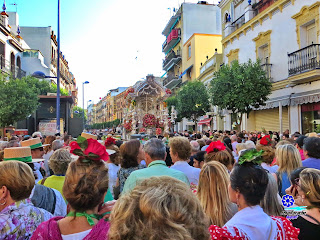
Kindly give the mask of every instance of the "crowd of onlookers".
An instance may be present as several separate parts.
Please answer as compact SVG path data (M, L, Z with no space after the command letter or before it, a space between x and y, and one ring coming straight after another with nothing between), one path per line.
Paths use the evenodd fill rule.
M143 136L143 139L124 140L116 139L112 131L105 136L98 131L83 134L75 140L68 135L62 136L42 136L39 131L29 136L13 136L0 142L0 239L126 239L130 240L141 239L197 239L320 239L320 137L315 133L304 135L298 133L290 134L288 130L281 134L275 132L217 131L198 133L185 132L167 134L163 136Z

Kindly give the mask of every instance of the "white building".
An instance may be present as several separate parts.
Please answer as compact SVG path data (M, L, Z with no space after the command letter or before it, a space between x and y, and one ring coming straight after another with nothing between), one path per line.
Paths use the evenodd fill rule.
M320 1L312 0L259 0L222 0L219 5L222 12L222 42L224 50L223 56L225 65L237 59L241 63L260 58L268 76L274 85L266 105L250 113L248 118L244 116L242 129L259 131L263 129L281 132L288 128L292 134L296 131L305 133L320 130L320 46L319 42L320 26L319 20L320 6ZM233 124L232 114L229 113L225 115L224 129L231 129Z

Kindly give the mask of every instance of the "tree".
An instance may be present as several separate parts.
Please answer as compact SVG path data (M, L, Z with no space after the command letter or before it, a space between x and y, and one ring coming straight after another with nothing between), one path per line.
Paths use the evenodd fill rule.
M73 109L73 116L76 118L83 118L83 108L82 108L78 106L74 106ZM84 113L85 121L87 120L87 115L86 110Z
M210 82L209 92L211 96L211 103L223 109L231 110L232 112L237 114L238 121L237 122L237 129L240 129L243 114L249 114L251 110L265 104L265 101L269 98L267 97L271 92L272 85L261 66L260 59L255 62L250 60L246 63L240 64L236 61L231 64L231 66L227 65L223 65L215 74L215 78Z
M185 84L177 94L177 110L180 116L185 118L192 119L195 123L197 128L197 119L204 114L209 111L210 107L209 100L209 96L206 88L203 83L197 80L193 81L189 81L186 85Z
M35 86L35 84L30 84L30 78L14 79L10 77L0 74L0 126L3 127L10 125L17 121L25 118L36 110L39 104L38 99L38 91Z

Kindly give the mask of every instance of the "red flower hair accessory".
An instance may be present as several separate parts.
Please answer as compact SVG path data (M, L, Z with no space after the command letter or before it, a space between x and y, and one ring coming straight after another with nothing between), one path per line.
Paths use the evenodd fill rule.
M207 148L206 150L207 154L211 153L212 152L217 152L222 151L226 149L226 146L222 142L218 140L219 141L211 142L210 144Z
M106 161L109 159L109 155L106 150L106 147L101 144L96 140L91 138L87 139L83 137L79 136L76 141L71 142L70 145L71 149L70 152L75 155L79 156L79 159L83 162L97 161L102 160Z
M271 140L270 135L268 135L264 136L260 141L260 144L266 146L270 146L271 144Z
M106 147L110 145L115 145L116 143L116 139L111 137L108 137L107 139L106 137L105 144Z

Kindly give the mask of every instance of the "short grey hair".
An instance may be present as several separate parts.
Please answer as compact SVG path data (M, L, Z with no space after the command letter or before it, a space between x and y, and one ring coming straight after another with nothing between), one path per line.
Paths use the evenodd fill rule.
M52 150L55 151L63 147L63 145L62 141L58 140L54 140L52 143Z
M196 152L200 150L200 146L198 142L196 140L192 140L190 143L191 147L191 151L194 152Z
M162 160L165 158L166 152L166 147L162 141L158 139L154 138L147 141L144 146L144 151L154 160Z

